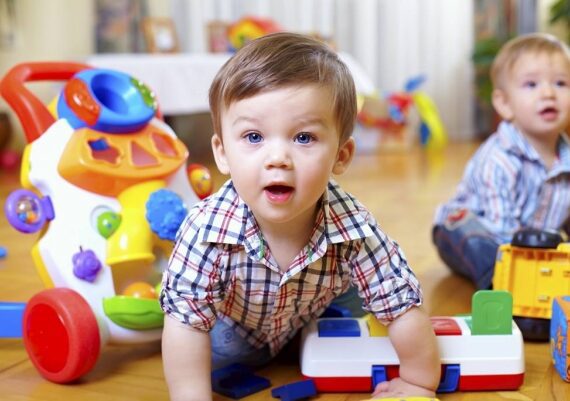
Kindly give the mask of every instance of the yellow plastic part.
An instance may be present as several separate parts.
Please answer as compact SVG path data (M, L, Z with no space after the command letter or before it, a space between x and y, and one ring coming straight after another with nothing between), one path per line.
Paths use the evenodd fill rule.
M398 397L396 398L375 398L364 400L362 401L439 401L439 399L428 397Z
M375 316L371 314L366 314L365 319L369 329L369 333L370 337L384 337L388 336L388 328L377 320Z
M55 97L54 98L47 106L47 108L50 113L56 120L58 119L57 106L59 99L59 95Z
M493 289L510 291L513 296L513 315L522 317L541 318L551 319L552 309L552 304L554 297L570 294L570 244L562 243L555 249L550 249L515 247L508 244L500 246L497 258L493 280Z
M54 284L49 274L39 251L39 242L37 242L33 245L31 253L32 259L34 263L39 276L43 283L46 288L53 288Z
M155 244L155 237L146 218L146 203L151 193L165 187L165 182L161 180L152 180L135 185L123 191L118 197L121 207L121 223L118 228L109 238L107 242L107 256L106 263L110 266L114 267L123 263L138 262L152 262L156 259L153 250L155 245L164 246L161 244Z
M431 98L424 92L419 91L412 94L414 103L422 120L427 126L430 132L430 136L426 145L428 148L437 149L444 147L447 142L447 134L438 112L435 104Z
M31 150L31 145L29 144L25 146L23 153L21 165L20 176L20 182L22 186L26 189L31 190L37 193L38 192L32 184L30 180L29 181L29 176L31 168L30 156Z

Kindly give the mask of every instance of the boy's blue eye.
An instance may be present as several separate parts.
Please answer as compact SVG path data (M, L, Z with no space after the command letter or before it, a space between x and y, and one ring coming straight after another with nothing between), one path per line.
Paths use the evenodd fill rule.
M246 136L247 140L251 143L258 143L262 141L262 136L258 133L254 132L250 132L246 134Z
M558 87L565 87L567 86L567 82L563 80L558 80L555 85Z
M296 135L295 140L297 142L301 144L308 144L313 141L313 136L308 133L303 132Z
M535 81L526 81L525 83L524 81L523 87L528 88L535 88L537 85Z

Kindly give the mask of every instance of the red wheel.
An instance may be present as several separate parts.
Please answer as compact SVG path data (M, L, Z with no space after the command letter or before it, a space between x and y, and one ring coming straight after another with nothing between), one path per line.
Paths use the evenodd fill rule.
M31 298L26 307L23 319L23 337L25 346L30 359L42 376L53 382L60 383L66 383L77 379L91 370L98 358L101 344L99 330L96 318L88 303L75 291L64 287L45 290Z

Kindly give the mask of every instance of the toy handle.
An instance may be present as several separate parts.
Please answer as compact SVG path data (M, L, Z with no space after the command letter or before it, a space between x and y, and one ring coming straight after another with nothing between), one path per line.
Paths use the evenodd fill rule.
M55 122L55 118L51 115L46 106L31 92L24 85L23 83L37 81L59 81L68 80L80 71L91 68L89 65L78 63L48 62L21 63L11 69L0 83L0 93L16 113L23 127L28 143L32 142L39 137Z

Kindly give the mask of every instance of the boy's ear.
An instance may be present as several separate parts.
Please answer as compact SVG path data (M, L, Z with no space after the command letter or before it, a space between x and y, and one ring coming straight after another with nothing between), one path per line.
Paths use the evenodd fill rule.
M339 148L335 162L332 170L333 174L339 175L345 172L352 160L355 152L355 140L351 137L345 141Z
M513 112L510 105L507 94L503 90L499 89L494 89L492 93L492 103L494 107L497 112L504 120L511 121L513 118Z
M229 174L229 167L225 151L221 137L217 134L214 134L211 139L212 150L218 170L225 175Z

